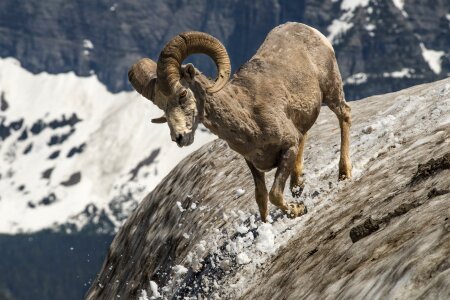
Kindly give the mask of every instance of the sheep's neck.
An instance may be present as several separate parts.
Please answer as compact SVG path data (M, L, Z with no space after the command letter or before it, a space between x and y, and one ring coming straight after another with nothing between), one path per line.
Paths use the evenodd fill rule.
M231 147L235 150L242 153L247 151L252 142L252 138L255 132L255 128L254 123L251 117L251 111L244 95L238 95L230 85L221 91L212 95L205 95L203 124L213 133L228 142Z

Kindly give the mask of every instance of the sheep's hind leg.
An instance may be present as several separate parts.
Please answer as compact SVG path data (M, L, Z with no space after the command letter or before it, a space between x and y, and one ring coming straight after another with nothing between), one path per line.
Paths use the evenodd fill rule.
M246 160L246 162L250 169L254 180L255 186L255 196L258 206L262 222L267 222L268 210L268 194L267 189L265 183L265 177L264 173L260 171L250 162Z
M341 132L341 147L340 151L339 172L339 180L351 179L352 175L352 168L349 151L350 141L351 114L351 109L349 105L343 99L337 108L332 108L330 107L337 116L339 121Z
M294 167L291 173L290 180L290 189L293 197L297 198L301 196L302 193L304 188L303 167L303 156L304 148L307 137L306 133L302 138L301 138L296 157Z
M269 198L270 202L282 210L288 217L293 218L300 216L307 213L307 209L303 202L297 203L286 203L283 194L286 181L293 167L295 160L295 147L289 149L283 153L275 175L275 179L273 185L269 194Z

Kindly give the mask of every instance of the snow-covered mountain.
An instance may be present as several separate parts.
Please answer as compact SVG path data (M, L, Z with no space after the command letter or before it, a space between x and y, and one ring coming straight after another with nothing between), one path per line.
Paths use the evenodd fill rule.
M179 149L170 139L168 126L152 124L149 119L159 116L161 112L156 107L135 92L125 92L111 94L95 75L81 78L71 73L52 75L45 73L34 75L21 67L19 62L14 59L0 59L0 233L34 232L44 229L63 230L67 232L90 230L97 232L115 232L136 205L183 157L214 138L205 128L198 128L193 146Z
M227 0L221 1L199 0L137 0L133 1L109 0L92 1L88 0L69 1L63 0L40 1L28 0L1 0L0 8L0 57L14 57L20 60L25 68L34 72L45 72L58 73L73 71L79 75L87 76L94 72L109 89L116 92L130 89L126 74L128 67L137 59L143 57L157 58L162 48L170 38L182 31L193 30L208 32L221 40L228 50L234 71L254 54L272 28L288 21L302 22L316 28L332 40L345 84L346 98L353 100L373 95L399 90L406 87L447 77L450 72L450 0L328 0ZM204 56L194 56L193 61L200 70L212 76L215 65Z

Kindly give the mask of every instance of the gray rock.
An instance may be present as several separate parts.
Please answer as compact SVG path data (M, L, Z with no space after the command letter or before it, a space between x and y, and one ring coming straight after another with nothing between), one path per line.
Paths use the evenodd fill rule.
M140 204L115 237L101 271L88 292L87 299L136 299L144 295L152 296L151 280L159 286L158 292L166 298L193 296L202 298L247 299L448 299L450 295L450 204L449 200L450 152L450 79L419 86L391 94L377 96L351 103L353 118L351 150L355 176L352 181L337 183L337 154L332 150L339 138L338 122L329 110L324 108L310 135L305 152L306 187L303 199L308 207L308 214L293 220L287 219L271 207L272 224L260 224L253 193L253 182L243 159L227 147L225 142L218 140L206 145L182 161ZM373 131L362 133L370 124ZM293 201L287 189L285 194L289 201ZM269 185L273 176L268 176Z

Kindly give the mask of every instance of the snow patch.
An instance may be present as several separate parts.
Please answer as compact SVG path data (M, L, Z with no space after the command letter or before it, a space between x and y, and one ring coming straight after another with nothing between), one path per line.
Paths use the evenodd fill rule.
M352 84L357 85L361 84L366 83L368 78L367 74L363 73L356 73L347 78L346 79L344 83L347 84Z
M242 196L245 192L245 190L241 188L240 188L236 190L235 193L237 197L238 197Z
M369 5L370 0L343 0L341 3L341 10L349 10L353 11L358 7L365 7Z
M158 290L158 286L156 282L152 281L150 281L150 288L152 292L152 297L159 298L157 297L161 297L161 295Z
M94 49L94 46L92 42L88 39L84 39L83 42L83 47L86 49L90 49L90 50Z
M241 252L243 253L239 253L236 257L236 262L240 265L247 264L251 262L251 260L245 252Z
M149 300L147 292L145 290L141 290L138 300Z
M258 229L257 232L258 232L258 236L256 240L256 249L264 253L270 253L270 254L275 252L277 248L275 245L275 236L276 232L273 227L272 224L267 223L263 223Z
M394 5L399 9L404 17L408 17L408 15L404 9L405 0L392 0Z
M446 53L443 51L438 51L430 49L427 49L423 43L419 43L422 51L422 55L425 60L428 64L432 71L436 74L440 74L441 72L441 62L442 56Z
M336 19L332 21L332 23L327 28L329 34L327 37L330 41L330 42L335 44L339 41L337 40L350 29L353 27L353 23L350 22L345 20L340 20Z
M182 206L181 202L179 201L177 201L176 204L180 211L180 212L184 212L185 210Z
M186 274L188 271L188 269L181 265L175 265L172 269L176 275L180 276Z
M383 77L392 78L411 78L413 73L415 72L414 69L408 68L402 68L401 70L397 71L390 72L385 72L383 73Z
M376 29L376 25L372 24L368 24L364 26L367 31L371 31L370 32L375 30Z

